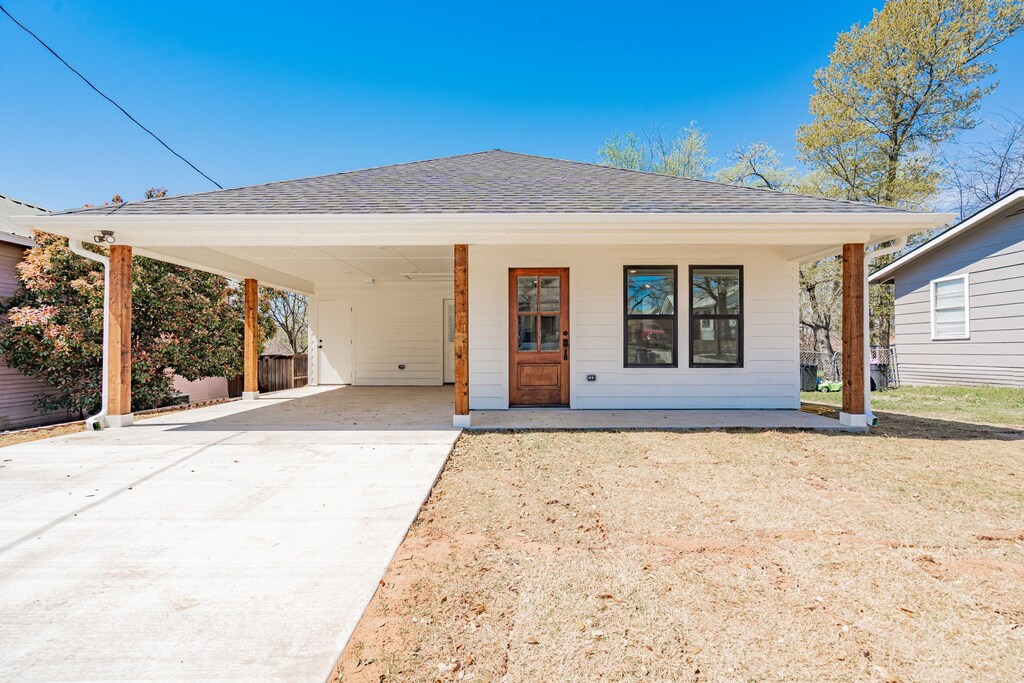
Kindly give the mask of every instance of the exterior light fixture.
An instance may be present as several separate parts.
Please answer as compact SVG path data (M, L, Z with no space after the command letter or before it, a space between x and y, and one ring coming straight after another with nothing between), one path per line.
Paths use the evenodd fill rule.
M100 244L104 243L111 244L115 243L115 239L113 231L109 230L101 230L100 234L94 235L93 239L94 243Z

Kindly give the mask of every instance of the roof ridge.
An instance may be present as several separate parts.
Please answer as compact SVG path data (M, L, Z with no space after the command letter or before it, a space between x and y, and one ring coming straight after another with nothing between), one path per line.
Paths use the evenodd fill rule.
M739 185L718 181L666 174L656 172L602 165L598 163L544 156L505 150L497 149L493 150L515 155L539 159L560 161L585 166L608 170L632 173L648 176L659 177L680 181L686 181L744 190L753 190L775 194L780 194L790 197L804 197L812 199L824 200L846 205L878 207L900 212L908 212L908 210L896 207L891 207L867 202L836 198L819 195L813 195L769 188Z

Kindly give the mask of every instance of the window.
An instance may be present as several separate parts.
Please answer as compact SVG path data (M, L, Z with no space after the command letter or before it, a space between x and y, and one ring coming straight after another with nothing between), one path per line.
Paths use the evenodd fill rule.
M690 266L690 367L743 367L743 295L742 266Z
M677 367L677 335L676 326L677 270L675 266L625 266L624 271L624 365L628 368L653 367Z
M969 339L969 286L968 275L964 275L944 278L931 281L932 338L937 340L946 339Z

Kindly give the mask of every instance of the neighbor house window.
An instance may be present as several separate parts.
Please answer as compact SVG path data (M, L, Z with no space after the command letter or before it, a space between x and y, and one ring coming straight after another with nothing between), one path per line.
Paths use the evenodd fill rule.
M625 266L624 271L624 291L625 305L624 328L624 367L677 367L677 327L676 323L677 271L676 266Z
M741 367L743 363L743 276L742 266L690 266L690 367Z
M969 339L969 285L968 276L964 275L945 278L932 281L931 286L932 334L933 339Z

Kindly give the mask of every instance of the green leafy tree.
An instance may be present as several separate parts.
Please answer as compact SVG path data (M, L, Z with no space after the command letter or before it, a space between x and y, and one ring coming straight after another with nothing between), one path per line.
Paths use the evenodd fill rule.
M799 128L797 138L801 158L811 167L824 170L830 176L832 193L853 200L864 200L888 206L923 207L936 193L941 176L936 161L939 146L954 139L959 132L973 127L980 100L995 89L997 83L984 81L997 70L989 58L995 48L1024 28L1024 1L1014 0L889 0L866 26L854 25L850 31L839 35L828 65L815 74L810 109L814 121Z
M99 264L71 253L65 238L45 233L35 233L36 246L29 250L18 268L22 289L0 305L0 349L9 365L30 376L38 377L58 391L38 401L43 410L65 409L86 414L100 409L102 368L103 302L103 269ZM142 257L133 258L132 307L132 379L133 409L140 410L165 405L172 393L171 384L175 373L193 381L208 376L235 376L241 372L242 340L242 296L232 282L223 277ZM265 335L273 332L269 315L262 315L261 332ZM162 196L163 190L150 189L146 196ZM104 249L87 244L87 248L104 254Z
M799 128L796 138L801 159L818 174L817 191L826 195L896 207L925 208L936 198L942 177L939 155L941 145L953 141L960 132L975 126L979 102L998 85L985 80L997 70L989 58L995 48L1024 28L1024 2L1020 0L889 0L865 27L858 24L839 36L827 66L815 73L810 109L814 121ZM870 300L873 343L889 345L895 301L892 287L871 287ZM874 260L874 267L882 267L897 257L892 255Z
M708 179L716 160L708 155L709 135L700 129L694 121L674 136L667 135L661 127L656 126L640 136L630 132L624 135L614 134L598 149L599 162L606 166L699 179Z

